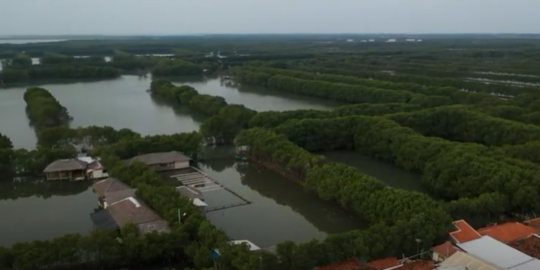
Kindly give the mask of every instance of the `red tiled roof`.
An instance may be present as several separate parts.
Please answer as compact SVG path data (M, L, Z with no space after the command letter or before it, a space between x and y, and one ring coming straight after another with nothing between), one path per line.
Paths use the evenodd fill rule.
M338 263L327 265L315 268L317 270L378 270L376 269L360 263L357 259L353 258L338 262L340 263Z
M386 258L373 261L366 264L366 266L368 266L378 270L382 270L399 265L399 261L398 259L394 257L395 258Z
M395 270L431 270L435 269L435 265L433 261L415 261L413 262L404 264L403 266L393 269Z
M524 239L522 239L509 243L508 245L532 257L534 257L540 259L540 236L536 235L532 235Z
M445 258L447 258L452 255L456 252L460 250L452 244L450 241L446 241L446 242L438 246L432 247L431 250L441 255L445 256Z
M482 235L487 235L499 241L506 243L517 240L525 238L537 232L537 230L533 228L518 222L509 222L505 223L479 229L478 232Z
M457 242L457 243L461 243L469 241L476 239L481 238L481 235L465 221L463 220L457 220L459 221L454 221L453 223L456 227L459 230L450 233L450 236L454 238Z

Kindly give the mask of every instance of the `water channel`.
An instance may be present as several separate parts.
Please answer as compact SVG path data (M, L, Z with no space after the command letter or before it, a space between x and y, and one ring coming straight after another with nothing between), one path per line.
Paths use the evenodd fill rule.
M315 238L324 238L326 234L362 228L365 223L334 205L329 204L306 192L300 186L264 169L248 164L238 164L228 157L209 161L199 165L201 169L224 185L248 200L253 204L207 213L208 218L218 227L222 229L234 239L248 239L264 248L288 240L303 242ZM83 82L64 84L44 84L39 86L49 90L68 110L73 117L72 127L95 125L101 126L106 125L116 128L129 128L144 135L167 134L197 130L204 118L186 108L175 106L154 99L146 92L151 80L134 76L123 76L119 79L95 82ZM97 204L97 200L88 183L40 183L24 182L20 183L1 183L0 188L0 210L7 222L0 222L0 246L28 240L47 239L69 233L87 233L93 228L89 216ZM267 89L234 86L219 78L184 78L173 80L178 84L186 84L195 87L200 93L221 96L231 103L242 104L255 110L329 109L340 104L288 94ZM26 86L0 90L0 132L10 137L17 148L34 149L36 141L35 133L28 124L23 97ZM226 204L235 197L220 191L205 197L209 204ZM216 152L232 152L232 148L220 148ZM389 170L388 166L379 169Z

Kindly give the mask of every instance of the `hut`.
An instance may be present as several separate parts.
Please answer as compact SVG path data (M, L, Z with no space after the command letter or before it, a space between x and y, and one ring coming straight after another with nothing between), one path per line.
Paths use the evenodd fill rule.
M170 152L166 152L145 154L133 157L128 162L138 161L143 163L152 169L156 171L161 171L181 169L189 168L191 159L181 153L174 151Z
M78 159L64 159L55 161L47 166L44 170L46 180L72 180L70 181L78 180L82 180L86 179L86 175L88 164L85 162Z
M168 232L170 229L167 222L151 209L143 204L134 197L129 197L109 205L106 210L105 209L89 214L94 224L94 228L110 230L117 230L129 223L136 225L139 231L139 233L144 234L154 231L161 232Z

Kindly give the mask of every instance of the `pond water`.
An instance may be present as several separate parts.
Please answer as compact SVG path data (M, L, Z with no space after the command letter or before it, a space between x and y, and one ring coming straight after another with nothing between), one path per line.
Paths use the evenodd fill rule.
M43 240L61 236L70 233L78 233L85 234L91 231L93 227L89 215L98 206L97 197L90 188L90 182L39 182L29 180L15 183L7 182L0 182L0 212L3 216L0 225L0 246L9 245L20 241Z
M207 213L209 219L235 239L247 239L262 247L266 247L288 240L303 242L315 238L324 238L326 234L361 228L366 225L360 219L334 205L328 203L305 191L301 186L265 169L251 165L234 163L232 147L214 150L224 158L211 159L199 167L226 187L232 190L253 204ZM147 91L151 80L134 76L123 76L119 79L95 82L57 83L38 85L47 89L54 95L73 117L72 127L95 125L101 126L106 125L116 128L129 128L144 135L177 133L197 130L205 117L191 111L187 107L173 106L161 100L153 99ZM87 232L93 228L89 216L96 206L96 197L88 186L81 185L76 188L67 188L72 183L50 182L33 189L19 189L17 184L5 183L2 189L4 197L0 197L0 212L9 214L3 217L9 222L0 222L0 245L8 245L14 242L35 239L46 239L68 233ZM317 99L312 99L263 88L234 85L225 79L215 78L177 78L174 83L191 85L201 93L221 96L231 103L237 103L256 110L330 109L340 104ZM36 141L35 133L28 123L23 96L26 86L0 90L0 132L10 137L17 148L34 148ZM227 204L239 199L222 190L204 196L209 204ZM389 170L381 165L378 170ZM402 177L396 172L396 179Z
M325 156L328 160L349 165L370 176L379 180L389 186L395 188L424 192L428 193L426 189L422 184L422 179L421 175L409 172L392 164L366 156L354 151L329 151L320 153L320 154Z

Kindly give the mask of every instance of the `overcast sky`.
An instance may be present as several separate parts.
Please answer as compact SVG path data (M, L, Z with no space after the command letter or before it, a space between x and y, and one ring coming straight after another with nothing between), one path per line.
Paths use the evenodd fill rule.
M540 33L540 0L0 0L0 36L34 34L183 34L226 33L502 33Z

